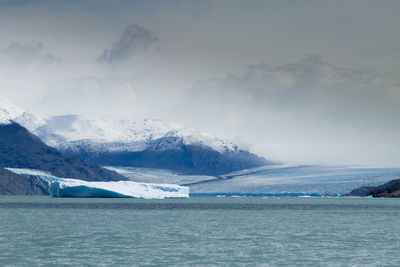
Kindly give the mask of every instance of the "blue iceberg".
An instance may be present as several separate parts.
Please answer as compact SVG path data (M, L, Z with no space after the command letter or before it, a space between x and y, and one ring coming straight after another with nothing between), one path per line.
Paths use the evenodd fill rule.
M49 192L52 197L72 197L81 198L93 197L116 198L143 198L152 199L175 198L188 198L190 190L189 187L172 184L163 184L141 183L130 181L93 182L90 182L77 179L61 178L42 171L29 169L11 168L6 168L9 170L17 174L25 176L31 176L38 177L48 182L49 186Z

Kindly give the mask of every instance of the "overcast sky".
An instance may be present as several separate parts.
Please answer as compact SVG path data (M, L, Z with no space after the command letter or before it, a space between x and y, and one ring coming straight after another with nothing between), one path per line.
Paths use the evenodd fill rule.
M221 1L66 1L0 0L0 95L29 110L47 115L73 113L78 114L122 116L136 118L160 118L189 127L193 127L236 143L267 158L290 163L312 163L400 165L400 33L400 1L339 0L335 1L312 0L308 1Z

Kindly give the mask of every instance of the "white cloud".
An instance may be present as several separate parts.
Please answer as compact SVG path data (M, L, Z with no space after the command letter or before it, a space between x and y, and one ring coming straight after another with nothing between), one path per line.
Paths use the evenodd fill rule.
M0 48L0 79L2 82L0 88L0 96L4 96L9 98L18 104L24 104L28 102L32 103L37 100L39 95L45 93L47 89L44 85L59 75L52 76L62 67L62 60L45 49L43 44L39 42L22 43L12 42Z
M52 54L45 50L43 44L39 42L33 43L20 43L14 42L9 44L5 47L0 49L0 58L2 62L12 63L12 65L16 65L21 66L33 63L59 63L61 60Z
M132 85L130 80L126 80L111 78L82 77L51 84L52 88L40 99L40 103L47 105L43 110L49 111L54 114L84 114L97 115L106 114L121 115L125 113L131 113L133 103L137 102L137 97L135 89Z

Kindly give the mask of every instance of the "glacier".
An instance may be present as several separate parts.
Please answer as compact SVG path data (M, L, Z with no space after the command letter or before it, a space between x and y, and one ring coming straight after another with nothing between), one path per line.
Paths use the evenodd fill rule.
M363 186L372 186L379 185L398 178L400 175L400 168L375 167L355 166L348 166L294 165L283 165L279 166L266 166L245 170L238 171L217 177L213 180L207 180L191 183L182 184L191 188L191 195L272 195L276 196L285 195L291 196L308 195L331 196L338 196L348 193L354 189Z
M5 168L8 170L22 176L31 176L40 178L46 181L49 185L49 192L52 197L65 197L86 198L90 197L109 198L140 198L153 199L176 198L188 198L190 191L189 187L172 184L139 183L132 181L121 181L99 182L90 182L77 179L65 178L56 177L46 172L38 170L18 168Z
M374 186L382 184L400 177L400 168L353 166L332 166L310 165L281 165L277 166L267 166L237 171L228 174L216 176L196 175L183 175L163 170L125 167L105 167L117 172L133 181L161 183L171 182L181 185L190 187L190 196L236 195L257 196L299 196L306 195L329 196L336 196L346 194L356 188L363 186Z
M155 169L135 167L127 167L105 166L101 167L114 171L131 180L136 182L151 183L169 183L182 185L195 183L202 182L208 180L215 180L216 176L206 175L193 175L181 174L166 170L160 169Z

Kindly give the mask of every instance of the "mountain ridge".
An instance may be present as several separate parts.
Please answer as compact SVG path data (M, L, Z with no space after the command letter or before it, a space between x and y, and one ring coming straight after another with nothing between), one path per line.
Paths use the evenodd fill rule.
M140 121L127 119L116 119L109 117L93 117L82 115L61 115L45 117L26 111L12 119L27 128L47 144L71 155L79 155L90 161L103 165L125 166L166 169L185 174L218 175L238 170L252 168L276 163L267 160L239 147L232 143L191 128L185 128L176 124L160 120L153 120L145 119Z

